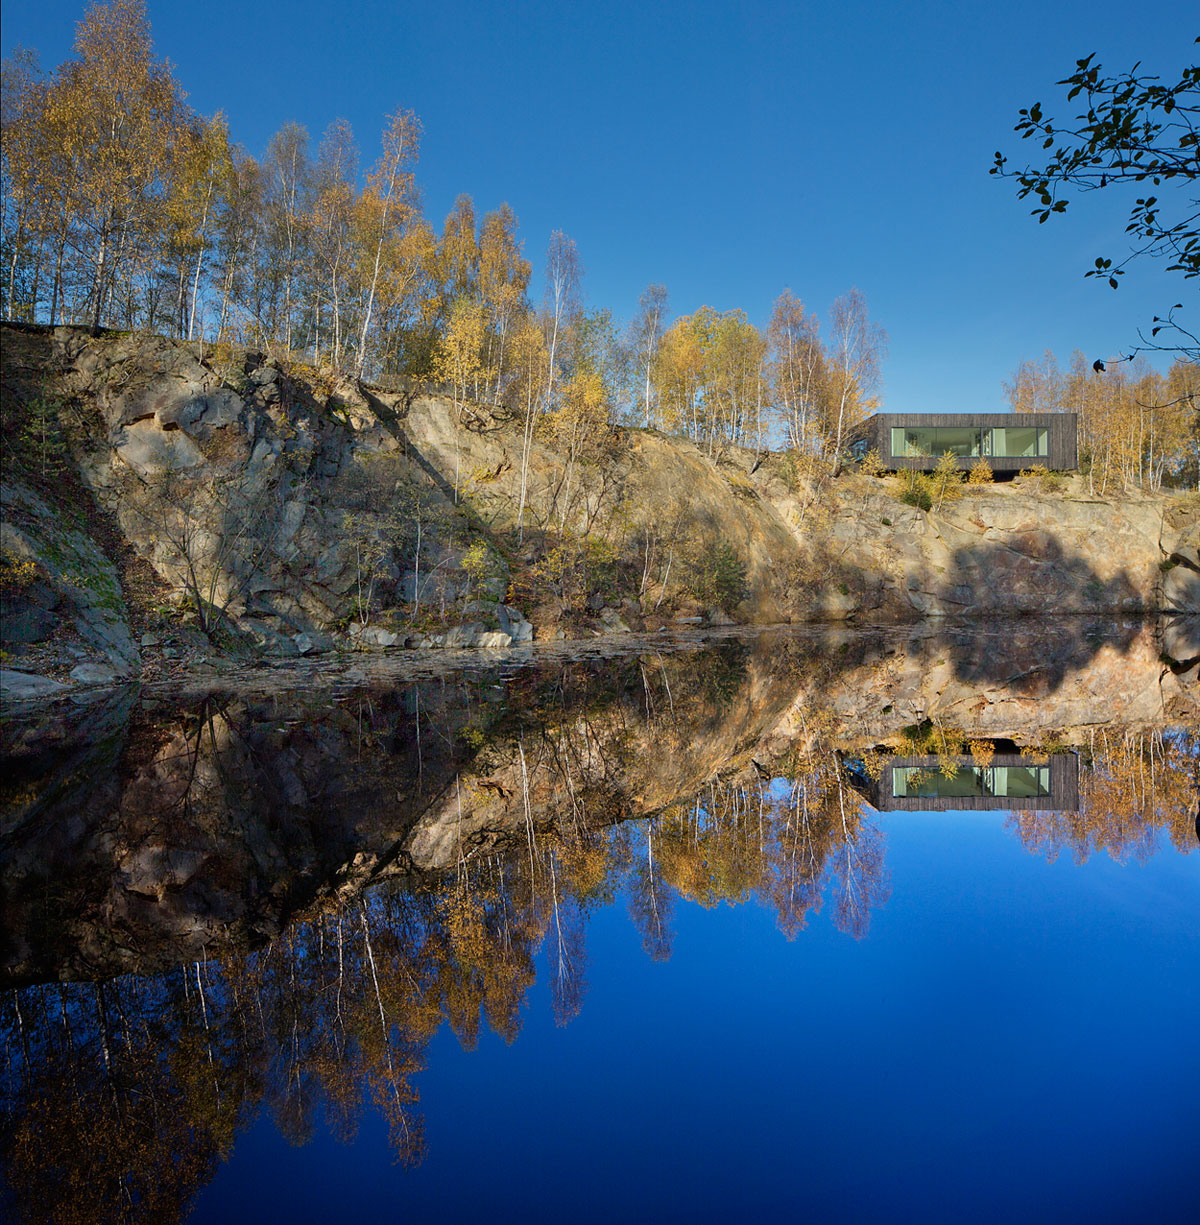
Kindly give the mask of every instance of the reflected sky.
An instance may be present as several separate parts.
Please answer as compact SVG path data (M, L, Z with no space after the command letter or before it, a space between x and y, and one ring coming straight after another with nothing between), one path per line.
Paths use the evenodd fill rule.
M993 814L903 814L885 821L893 893L860 942L820 919L789 943L764 907L679 907L671 961L649 961L619 904L596 912L589 923L590 990L582 1013L565 1028L555 1027L543 975L528 1002L522 1034L512 1047L490 1034L467 1053L444 1028L434 1041L420 1083L429 1155L415 1171L391 1166L383 1127L368 1120L352 1148L337 1145L322 1130L305 1149L288 1148L268 1120L254 1126L196 1204L196 1223L255 1218L314 1222L356 1210L385 1221L429 1214L445 1220L733 1220L786 1213L789 1219L962 1221L1192 1221L1195 1135L1200 1124L1200 1054L1194 1035L1200 1008L1200 880L1196 859L1167 850L1140 864L1097 857L1083 865L1028 856Z

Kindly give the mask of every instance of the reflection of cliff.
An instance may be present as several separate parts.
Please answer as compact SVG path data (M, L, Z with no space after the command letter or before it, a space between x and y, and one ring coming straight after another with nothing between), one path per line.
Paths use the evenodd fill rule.
M624 889L648 954L662 958L671 952L670 916L676 892L707 905L759 896L778 910L782 927L792 936L829 893L836 923L861 936L871 908L886 897L880 838L850 801L834 753L804 757L804 774L789 788L714 784L640 829L589 826L586 795L553 838L531 829L516 855L475 855L441 880L405 886L395 881L289 927L266 949L222 960L198 960L155 977L26 987L0 996L0 1030L13 1072L1 1084L0 1154L15 1205L28 1220L66 1222L101 1220L174 1221L227 1152L234 1132L260 1110L269 1110L283 1136L297 1145L311 1139L321 1118L338 1136L352 1137L366 1101L387 1120L394 1156L408 1164L422 1160L424 1145L416 1082L431 1038L444 1023L469 1047L486 1025L511 1042L516 1036L540 951L557 1021L567 1023L581 1010L587 985L586 914Z
M552 834L531 828L515 854L478 853L441 878L388 883L291 924L264 950L192 961L151 978L126 975L106 982L33 985L0 995L0 1032L10 1071L0 1085L0 1152L11 1208L32 1222L177 1221L229 1150L236 1132L265 1110L291 1144L304 1144L324 1125L341 1138L352 1138L366 1108L385 1119L395 1159L416 1164L425 1154L418 1084L431 1039L444 1024L469 1048L486 1026L510 1042L517 1037L531 985L544 974L557 1021L568 1023L584 1005L587 983L587 914L623 893L647 955L661 959L671 955L671 914L680 896L706 906L754 899L774 912L781 931L791 939L826 905L836 926L858 937L889 893L882 832L853 798L840 753L812 742L794 745L771 782L753 768L710 783L645 823L589 826L584 795ZM1200 743L1183 735L1101 735L1086 760L1079 814L1029 812L1014 820L1016 834L1037 854L1144 854L1165 833L1181 850L1190 847L1190 809L1200 784Z
M706 779L760 736L791 700L786 681L736 641L701 654L526 671L502 684L499 674L395 687L371 686L338 696L292 691L259 697L214 696L191 705L145 704L131 715L128 704L73 713L69 724L7 729L10 763L24 782L10 800L4 827L5 974L12 978L103 976L272 939L295 914L352 894L391 874L440 869L567 821L604 824L652 811ZM77 766L99 724L109 724L128 747Z
M1198 716L1194 679L1165 667L1151 626L1061 623L1048 635L1018 621L975 630L864 635L773 633L691 652L464 677L461 673L402 687L378 682L345 692L298 690L215 696L191 704L149 699L73 711L64 724L5 725L7 792L3 830L4 972L11 979L110 976L269 941L296 917L337 903L392 875L437 873L556 830L599 827L668 810L710 780L746 768L753 757L765 770L819 744L857 751L896 740L904 728L927 720L964 736L1087 744L1104 721L1149 730Z
M973 736L1012 738L1025 745L1051 738L1076 743L1101 725L1154 729L1174 723L1200 724L1200 690L1195 671L1176 673L1161 657L1160 631L1152 622L1065 618L1048 625L1025 619L1002 619L970 625L921 626L903 634L856 635L830 645L838 653L838 666L798 671L795 705L768 740L779 752L803 730L806 711L819 708L852 746L864 746L893 738L902 728L930 719Z

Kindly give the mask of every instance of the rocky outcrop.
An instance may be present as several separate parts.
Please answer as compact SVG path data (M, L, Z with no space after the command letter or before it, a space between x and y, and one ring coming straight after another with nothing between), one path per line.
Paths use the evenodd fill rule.
M140 657L130 631L121 581L115 567L87 530L86 524L65 518L27 485L14 479L0 483L0 545L8 572L0 589L0 641L10 653L55 634L63 637L76 683L101 683L138 674Z

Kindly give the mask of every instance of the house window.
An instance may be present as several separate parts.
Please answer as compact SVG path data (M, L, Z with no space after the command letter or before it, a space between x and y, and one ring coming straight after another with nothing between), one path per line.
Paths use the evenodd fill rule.
M939 457L948 452L960 458L976 458L982 456L1008 458L1049 457L1048 429L1037 427L1007 427L985 428L965 426L907 426L891 428L891 455L896 458Z
M991 434L991 449L986 453L998 457L1048 457L1048 429L1033 427L998 427L986 432Z
M960 766L952 778L943 774L937 765L894 767L892 773L894 798L970 798L993 797L1016 798L1042 798L1050 796L1050 766Z
M983 443L982 435L987 433L978 427L960 426L941 426L935 427L909 426L901 428L893 428L891 432L891 452L894 457L940 456L948 452L959 457L970 458L981 456Z

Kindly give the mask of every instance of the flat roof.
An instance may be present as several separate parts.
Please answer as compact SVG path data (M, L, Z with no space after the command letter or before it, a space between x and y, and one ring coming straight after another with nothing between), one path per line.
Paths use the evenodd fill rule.
M875 413L864 419L863 424L867 422L927 424L932 426L943 425L989 425L993 426L1016 425L1047 425L1055 421L1076 420L1079 414L1072 412L1014 413L1010 412L975 413L931 413L912 412L908 413Z

